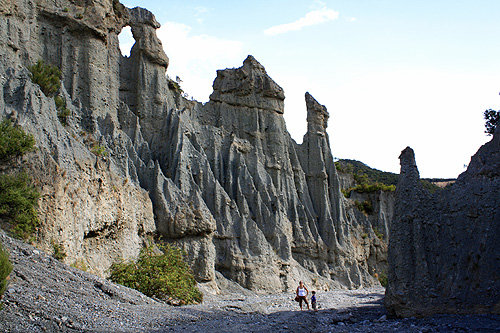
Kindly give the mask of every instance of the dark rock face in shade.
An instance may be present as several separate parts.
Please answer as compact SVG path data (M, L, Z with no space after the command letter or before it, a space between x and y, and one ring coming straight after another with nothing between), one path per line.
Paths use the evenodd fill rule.
M413 149L407 148L401 153L401 173L396 192L396 203L390 234L391 240L389 244L389 283L386 293L385 304L390 314L403 317L422 316L440 313L500 313L500 251L498 246L500 237L500 134L498 129L492 140L481 147L472 158L468 168L451 187L430 196L420 185Z

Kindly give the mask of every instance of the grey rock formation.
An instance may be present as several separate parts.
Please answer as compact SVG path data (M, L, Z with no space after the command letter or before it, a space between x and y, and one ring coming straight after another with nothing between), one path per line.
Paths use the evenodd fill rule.
M283 89L268 76L263 66L253 57L249 56L244 62L242 68L221 70L217 71L217 77L213 83L214 92L210 95L210 100L216 102L223 102L230 105L274 111L282 114L284 107L284 100L285 98Z
M367 263L369 273L377 276L381 280L386 280L388 271L388 260L387 255L389 239L389 231L393 216L395 199L394 192L390 192L380 191L372 193L359 193L352 191L346 207L349 213L353 214L354 218L357 223L352 229L351 233L356 235L355 239L359 242L359 246L363 249L360 253L365 259ZM372 204L373 210L370 214L363 212L356 206L355 202L362 203L368 201Z
M500 145L500 133L498 129L492 140L481 147L472 158L468 168L451 187L431 195L421 187L413 150L406 148L401 155L401 173L396 192L396 205L390 234L391 240L389 246L389 283L386 293L385 304L390 314L403 317L422 316L439 313L500 313L500 253L498 246L500 239Z
M80 2L11 0L9 6L0 6L0 28L7 33L0 38L0 115L13 118L36 138L38 150L26 158L26 163L43 194L40 204L42 226L39 236L39 246L50 252L52 241L62 244L68 256L65 262L85 261L96 274L105 275L110 263L122 258L133 258L148 239L156 233L186 250L189 262L199 281L215 281L216 271L245 287L261 291L293 290L299 279L317 288L372 286L378 282L369 274L366 247L359 242L359 233L353 231L359 224L342 195L326 132L328 113L310 94L305 94L308 113L308 131L301 145L296 144L287 132L284 119L284 91L267 74L263 66L250 55L244 62L242 68L218 70L210 100L206 105L184 99L165 74L169 62L155 33L159 25L152 13L140 8L128 9L113 1L90 1L84 6ZM43 94L37 85L31 82L27 68L40 58L62 69L61 95L72 113L65 127L57 119L54 101ZM118 32L128 24L136 41L129 58L121 56L118 46ZM107 155L96 154L96 148L107 151Z
M393 217L395 196L393 191L379 191L367 193L359 193L351 189L357 185L352 174L341 169L338 172L339 185L344 192L350 190L349 197L345 201L345 207L347 214L353 216L352 220L356 222L350 226L350 233L354 236L356 251L360 260L367 263L368 272L383 281L387 279L388 266L387 255L390 225ZM364 211L357 206L357 204L368 202L371 204L372 210L368 212Z

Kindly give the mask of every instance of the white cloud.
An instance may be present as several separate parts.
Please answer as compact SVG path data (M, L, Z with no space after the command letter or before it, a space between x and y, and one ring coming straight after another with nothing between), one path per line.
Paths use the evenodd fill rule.
M319 24L338 19L339 15L339 12L327 8L323 8L319 10L314 10L309 12L303 17L293 22L274 26L264 30L264 33L271 36L281 34L292 31L296 31L300 30L305 27Z
M326 7L326 2L319 0L315 0L311 7L311 9L321 9Z
M353 17L347 17L344 19L348 22L353 22L357 21L357 18Z
M196 6L195 8L194 6L195 16L196 16L200 15L209 11L208 8L201 6Z
M216 70L233 66L240 67L244 59L243 48L243 43L235 40L228 40L204 34L196 35L191 34L192 28L182 23L170 22L166 22L157 31L157 35L162 41L165 52L171 61L167 73L172 78L179 76L183 81L181 85L185 92L199 101L208 101L208 97L212 91L212 83L216 76Z
M196 22L200 25L204 23L204 19L200 16L202 16L202 14L209 12L209 9L205 7L201 6L197 6L195 7L194 8L194 17L196 18Z

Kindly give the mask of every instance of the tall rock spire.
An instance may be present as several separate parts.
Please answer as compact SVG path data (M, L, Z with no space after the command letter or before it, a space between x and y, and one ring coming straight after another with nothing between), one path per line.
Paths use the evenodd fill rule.
M326 131L329 114L325 106L318 103L310 93L306 92L305 96L307 111L307 116L308 132L315 134L324 135Z

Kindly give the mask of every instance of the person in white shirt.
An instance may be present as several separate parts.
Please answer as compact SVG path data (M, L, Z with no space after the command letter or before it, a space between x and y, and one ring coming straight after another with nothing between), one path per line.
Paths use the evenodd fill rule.
M299 285L296 290L296 294L299 302L300 308L302 311L302 302L305 302L307 306L308 311L309 309L309 304L307 300L308 293L309 293L307 288L305 286L301 280L299 283Z

